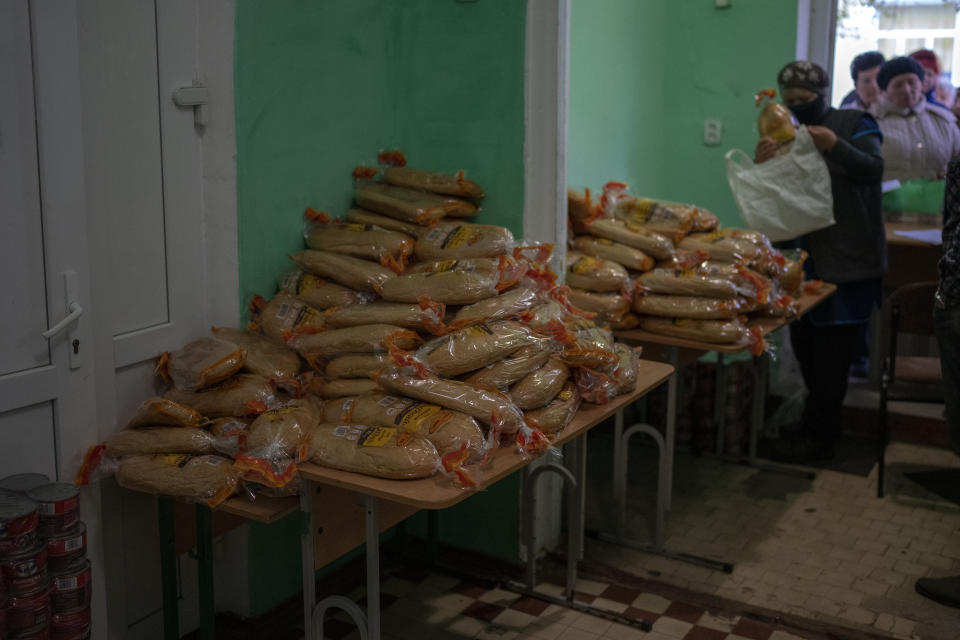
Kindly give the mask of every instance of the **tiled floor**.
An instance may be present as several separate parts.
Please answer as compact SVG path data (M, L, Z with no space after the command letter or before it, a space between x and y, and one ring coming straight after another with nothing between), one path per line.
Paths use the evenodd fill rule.
M902 471L931 467L958 467L956 455L942 449L895 443L888 448L889 474L886 499L876 498L876 468L864 475L821 470L813 481L704 457L677 455L673 507L668 516L666 548L736 563L732 575L597 541L588 545L588 557L602 564L698 593L738 602L761 611L780 612L825 623L901 638L943 639L960 637L960 610L940 606L914 593L916 577L960 574L960 507L927 491L902 475ZM631 490L627 530L637 538L648 539L645 515L653 499L648 490L655 465L652 449L635 445L631 452ZM590 472L588 527L609 531L613 510L608 481ZM591 441L591 469L608 468L610 439L599 432Z

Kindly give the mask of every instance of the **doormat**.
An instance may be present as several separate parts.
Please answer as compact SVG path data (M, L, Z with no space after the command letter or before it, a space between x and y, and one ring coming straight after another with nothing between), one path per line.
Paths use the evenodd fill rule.
M960 506L960 469L952 468L926 471L907 472L904 475L928 490Z

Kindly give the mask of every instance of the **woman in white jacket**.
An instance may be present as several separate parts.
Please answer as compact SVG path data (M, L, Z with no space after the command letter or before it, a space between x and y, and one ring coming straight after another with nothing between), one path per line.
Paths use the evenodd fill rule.
M922 92L923 67L912 58L900 57L885 62L878 73L877 81L883 93L879 101L871 106L870 111L877 120L883 135L884 180L943 179L947 165L954 156L960 155L960 132L952 111L927 102Z

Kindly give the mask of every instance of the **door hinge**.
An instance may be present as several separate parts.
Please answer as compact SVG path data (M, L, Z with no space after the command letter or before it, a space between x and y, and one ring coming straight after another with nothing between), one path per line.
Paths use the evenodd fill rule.
M209 100L208 89L202 84L197 83L191 86L182 87L175 90L172 95L174 103L179 107L192 107L194 111L194 118L195 126L199 128L203 128L207 125L208 119L208 104Z

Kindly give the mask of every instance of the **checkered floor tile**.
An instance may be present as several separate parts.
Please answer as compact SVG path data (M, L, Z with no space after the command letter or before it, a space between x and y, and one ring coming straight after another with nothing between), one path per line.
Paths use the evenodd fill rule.
M579 580L575 600L634 621L646 620L652 624L652 631L644 632L637 625L625 624L532 597L428 572L400 570L386 575L381 586L383 638L390 640L419 640L430 638L510 640L524 638L543 640L788 640L801 637L756 620L738 617L724 617L687 603L667 599L657 594L593 580ZM325 622L324 636L333 640L351 640L360 636L346 614L338 613ZM549 595L562 596L563 587L544 582L536 590ZM349 595L365 607L362 589Z

